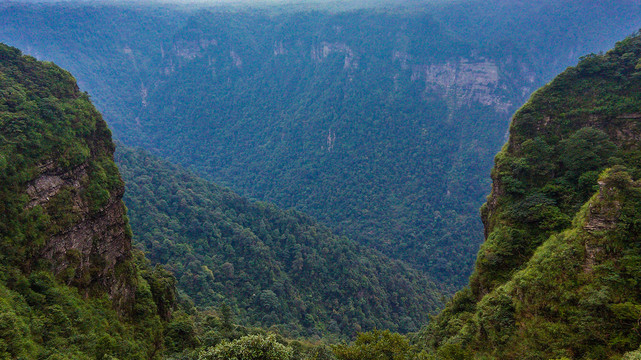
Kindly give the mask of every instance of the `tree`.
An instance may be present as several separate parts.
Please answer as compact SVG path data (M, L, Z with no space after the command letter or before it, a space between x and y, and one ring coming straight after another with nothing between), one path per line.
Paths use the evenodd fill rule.
M278 342L274 333L267 336L261 335L249 335L233 341L224 341L216 346L203 351L199 356L199 360L290 360L294 350L290 347L282 344Z
M379 329L364 333L360 333L355 341L350 345L339 345L333 348L339 360L400 360L405 359L410 349L409 341L403 336L399 334L390 332L389 330L380 331Z

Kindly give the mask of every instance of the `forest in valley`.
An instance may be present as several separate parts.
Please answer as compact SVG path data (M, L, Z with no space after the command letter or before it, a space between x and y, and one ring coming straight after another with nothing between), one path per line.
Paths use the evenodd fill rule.
M134 239L153 263L161 264L176 276L177 286L197 305L204 308L231 305L236 318L246 324L276 329L291 336L342 337L376 329L388 329L405 333L418 330L442 304L443 288L436 285L428 277L404 264L358 244L344 237L333 235L329 229L296 210L284 211L269 203L252 202L227 189L208 182L187 171L139 150L133 150L120 145L116 153L116 159L126 185L125 201L132 228L146 230L135 232Z
M552 1L517 3L496 0L492 2L467 2L446 4L412 3L349 9L306 6L228 7L134 6L98 4L90 6L74 3L46 4L2 3L0 39L40 59L50 60L72 72L99 108L118 140L129 146L140 147L248 197L305 212L335 232L407 263L453 289L466 285L483 234L478 212L489 189L492 160L505 141L510 118L531 93L584 54L606 50L638 28L640 10L636 2Z
M636 359L640 356L641 206L641 36L638 32L641 5L634 1L484 2L480 1L335 4L185 6L181 4L11 1L0 5L0 359L212 359L275 360Z

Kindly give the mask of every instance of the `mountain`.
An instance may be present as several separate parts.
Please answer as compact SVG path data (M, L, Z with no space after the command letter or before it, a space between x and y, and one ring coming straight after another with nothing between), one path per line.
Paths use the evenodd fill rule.
M140 146L247 196L306 212L338 233L375 248L389 256L406 261L439 281L462 287L471 271L483 230L476 213L489 186L490 161L504 141L511 113L531 92L574 61L579 54L603 49L639 27L639 2L558 1L520 2L498 0L428 4L417 2L405 6L344 11L334 10L293 11L283 7L194 9L152 5L122 6L75 4L29 5L12 3L0 5L0 38L44 59L51 59L73 71L106 117L117 138L127 145Z
M178 289L185 292L200 308L230 305L238 322L256 326L276 328L289 335L310 337L314 335L326 338L348 335L377 328L405 332L418 330L441 305L442 289L438 288L423 274L343 237L333 235L329 229L303 214L294 210L284 211L269 203L252 202L227 189L208 182L181 168L141 151L119 146L115 157L127 185L125 197L134 234L134 242L143 248L152 262L162 264L176 275Z
M114 356L124 359L151 357L162 345L162 330L174 307L173 279L164 272L147 268L139 255L132 251L131 234L122 198L124 186L113 160L114 147L107 125L69 73L50 63L39 62L16 49L0 44L0 351L1 358L73 358L84 359Z
M105 122L70 74L53 64L22 55L19 50L0 43L0 213L0 359L162 359L229 358L237 354L247 360L249 351L280 360L333 359L332 352L323 343L291 340L259 328L238 326L231 308L225 304L216 309L196 310L190 301L174 289L175 278L160 266L152 267L141 252L132 248L132 236L122 198L125 186L113 161L114 144ZM299 213L278 211L273 205L253 203L144 153L129 150L119 156L133 162L125 172L141 176L141 163L156 166L155 171L145 170L152 176L168 176L164 185L177 190L177 212L150 207L146 219L158 220L167 214L197 215L195 210L209 216L211 210L194 205L218 206L225 212L213 220L223 239L256 241L248 248L238 247L238 252L266 255L235 259L222 267L225 272L232 270L241 281L221 280L230 292L229 303L240 309L243 292L255 282L262 287L273 277L294 300L275 309L277 315L296 322L289 314L302 315L320 329L316 334L336 339L329 311L343 311L353 330L369 326L388 326L391 321L415 327L423 320L425 307L430 307L429 297L416 299L434 287L423 278L397 262L386 263L384 257L344 239L332 237L327 230ZM180 227L169 226L181 236L168 250L183 250L181 262L170 253L168 264L178 273L182 263L187 268L179 282L203 275L192 271L194 263L204 259L201 271L217 262L208 260L224 254L208 253L203 259L201 246L191 255ZM283 277L277 272L279 249L270 249L260 242L280 233L299 250L291 265L304 276ZM276 285L252 299L251 306L269 307L284 299ZM152 224L153 235L167 243L166 230ZM252 234L256 220L268 222L258 235ZM220 276L218 267L203 274ZM163 204L164 199L152 200L147 205ZM184 196L205 192L206 198ZM292 290L291 281L304 291ZM355 291L348 295L339 286ZM152 183L140 179L144 187ZM244 272L254 270L249 279ZM169 222L186 221L177 217ZM352 303L341 298L352 296Z
M554 358L591 359L621 359L638 358L640 341L638 320L641 315L641 295L639 291L641 251L639 244L641 233L641 151L639 147L641 134L641 35L636 34L622 41L605 54L584 56L576 67L569 68L537 92L514 116L508 141L495 160L492 191L481 211L487 239L480 249L470 287L458 292L440 315L418 335L417 341L439 358L549 359Z
M321 344L289 340L262 330L232 324L233 311L243 323L256 323L296 335L337 337L362 329L387 326L406 332L413 329L435 302L435 288L422 273L338 235L295 210L283 211L268 203L254 202L141 151L123 148L119 159L131 187L132 222L141 232L137 239L157 263L164 263L179 276L181 304L177 306L174 279L162 266L151 267L142 252L132 249L132 236L123 202L123 182L113 160L114 147L109 128L70 74L51 63L37 61L12 47L0 46L0 358L188 358L217 359L263 355L278 359L337 359L398 358L439 359L637 359L641 354L640 318L641 214L641 97L641 33L622 40L608 53L587 56L535 93L513 117L508 142L494 159L492 191L480 211L486 234L468 287L457 293L442 312L410 339L379 329L359 335L353 343L335 345L330 352ZM326 62L335 47L323 45L315 56ZM198 311L188 297L200 301L220 308ZM353 65L344 51L341 64Z

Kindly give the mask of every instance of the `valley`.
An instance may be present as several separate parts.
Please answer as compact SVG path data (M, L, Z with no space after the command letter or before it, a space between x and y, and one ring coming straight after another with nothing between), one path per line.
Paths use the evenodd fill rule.
M0 7L0 359L238 359L283 360L626 359L639 358L641 194L640 106L641 82L641 5L634 1L600 2L459 1L349 4L243 5L10 1Z
M74 73L83 89L89 92L119 140L130 146L139 146L248 197L305 212L336 232L405 262L453 289L466 284L483 236L477 213L490 186L489 172L493 157L503 145L512 113L539 87L584 54L605 50L638 28L637 3L625 1L607 5L596 2L542 2L534 6L497 1L481 5L475 2L437 6L419 3L396 8L382 5L356 10L289 9L285 7L211 9L174 6L83 6L79 4L4 4L0 39L42 59L51 60ZM540 33L532 25L534 18L548 29Z

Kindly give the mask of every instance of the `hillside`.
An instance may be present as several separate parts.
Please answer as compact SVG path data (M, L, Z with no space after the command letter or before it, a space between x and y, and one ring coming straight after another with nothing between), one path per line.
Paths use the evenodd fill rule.
M641 234L641 151L639 147L641 135L641 35L636 35L619 42L614 49L604 54L584 56L577 66L568 69L542 88L515 114L510 130L509 141L495 159L492 191L481 211L486 234L469 287L458 293L439 316L416 338L419 343L442 358L548 359L553 358L591 359L619 359L622 354L638 349L641 341L637 322L641 315L641 295L639 291L641 250L638 245ZM629 354L630 360L639 355Z
M162 330L174 307L172 279L162 272L148 269L140 257L131 250L131 233L122 200L124 186L113 160L114 147L106 124L69 73L50 63L39 62L15 49L0 43L0 358L90 359L113 356L123 359L145 358L160 350L162 342Z
M328 228L294 210L284 211L271 204L250 201L229 190L210 183L185 170L143 152L119 146L115 157L127 185L125 199L135 236L134 241L144 249L152 262L162 264L176 275L178 289L189 295L200 308L219 307L223 304L230 305L238 321L255 326L274 327L291 336L343 337L376 328L405 332L418 330L441 305L442 289L438 288L422 274L397 261L391 260L378 252L367 249L346 238L333 235Z
M291 340L259 328L240 326L234 321L234 311L242 307L242 294L227 297L234 310L224 304L216 309L197 311L185 296L177 305L173 276L159 266L151 267L141 252L132 249L132 236L122 198L124 186L113 160L114 146L106 124L69 73L50 63L40 62L0 43L0 244L0 359L228 359L241 352L243 360L251 358L248 352L263 354L260 359L296 360L333 359L332 351L316 338L315 342ZM129 151L122 157L156 167L153 176L168 176L167 186L172 190L180 185L178 213L192 216L196 210L210 216L209 210L194 205L219 205L226 213L213 219L224 240L256 241L246 250L253 254L280 255L277 248L271 252L251 233L257 219L266 220L264 241L282 231L301 253L291 264L309 279L291 276L291 282L309 292L304 282L311 284L313 293L297 292L278 271L275 256L272 263L250 258L233 260L237 282L223 281L233 295L238 290L247 291L249 283L264 286L273 275L275 281L286 280L250 300L253 306L268 307L281 300L279 289L288 290L294 302L275 308L277 315L292 321L290 313L300 316L301 306L311 308L303 315L318 328L304 334L318 334L335 340L338 335L327 321L328 310L343 311L352 331L369 326L387 326L391 320L414 328L421 322L425 304L418 304L418 299L431 285L401 265L384 263L385 259L346 240L333 237L326 230L300 214L283 212L269 205L251 203L230 192L207 183L184 171L144 154ZM183 250L181 261L170 255L172 269L178 272L180 263L186 264L189 271L203 253L188 254L189 247L183 239L169 250ZM335 293L347 297L337 285L353 290L358 286L348 307L338 308ZM204 192L211 197L201 199L184 196L182 192ZM146 219L162 219L159 209L150 207ZM405 314L403 308L417 312L416 318L394 317ZM158 228L151 226L157 239L168 240ZM202 273L185 271L183 275L197 279ZM131 165L127 171L139 175L143 171ZM180 234L180 227L173 226L171 237ZM219 268L204 274L220 276ZM308 296L316 296L322 302L310 301ZM186 200L193 201L186 208L180 206ZM209 253L202 263L217 264L209 260ZM165 200L153 200L146 204L160 203ZM325 254L340 255L324 259ZM172 224L186 219L174 218Z
M233 9L222 8L190 10L168 6L117 6L70 4L2 4L0 37L39 57L56 61L75 73L103 113L119 139L129 145L140 146L247 196L306 212L333 230L420 268L436 280L460 286L467 281L483 231L476 213L490 184L487 176L493 156L504 141L510 115L529 93L576 60L577 54L603 49L638 28L639 2L558 1L512 2L497 0L456 2L437 6L417 2L406 8L395 7L348 11L316 10L295 11L276 7Z
M433 284L424 272L339 234L299 211L249 199L146 152L119 145L116 156L123 176L114 162L115 147L108 126L68 72L0 43L0 358L51 359L258 359L262 360L475 359L637 359L641 357L641 107L641 34L636 32L605 53L586 56L533 94L512 118L508 141L495 158L491 192L480 211L485 234L468 287L455 294L438 316L428 317L439 307L444 287ZM143 108L127 141L167 146L181 160L181 150L198 160L232 149L223 162L192 162L193 170L230 171L249 170L260 188L261 179L289 179L269 162L240 164L244 156L253 161L258 147L278 163L303 165L292 173L292 190L320 193L303 182L329 176L322 189L338 215L381 205L377 180L411 184L398 156L420 159L388 142L384 152L370 149L387 136L406 140L418 134L448 143L451 133L442 124L465 127L454 116L465 110L469 120L507 111L496 106L520 92L500 80L493 82L490 49L480 55L471 50L489 39L457 42L454 31L466 21L445 16L447 5L430 15L403 14L400 26L387 11L305 14L252 12L246 23L234 13L182 13L173 17L170 10L129 9L132 22L138 10L150 16L139 20L140 32L157 27L161 43L174 23L187 31L171 35L174 46L160 57L177 67L166 68L152 93L144 86ZM459 203L454 185L467 182L437 153L423 174L441 193L391 200L399 217L386 222L390 213L362 217L389 233L364 232L359 241L414 262L451 283L461 282L474 228L465 210L475 201ZM394 38L376 25L382 17L391 25L427 31L435 44L453 44L446 52L392 58L401 67L390 94L420 94L420 100L376 100L380 93L357 94L353 82L365 83L386 64L353 49L375 46L344 37L349 25ZM272 64L250 62L270 52L261 36L297 29L319 18L317 35L274 43ZM406 201L424 206L421 213L435 223L420 236L391 238L404 232L395 221L413 219L417 212L399 207ZM454 83L440 83L432 65L402 68L414 60L446 61L451 56L459 59ZM280 60L295 71L276 76L287 84L277 96L258 85ZM307 150L314 148L303 137L323 133L320 153L333 162L326 168L310 165ZM102 7L28 5L28 11L80 9L100 23ZM427 133L411 128L411 111L432 112ZM294 153L272 142L254 142L269 137L274 120L281 125L280 144L297 143ZM366 207L347 207L345 189L365 196ZM462 141L476 150L483 137L461 130ZM226 82L212 71L209 83L196 75L204 68L223 72ZM238 43L249 52L215 52L216 48ZM207 151L197 155L181 145L196 140ZM446 159L461 165L482 166L459 154ZM497 74L524 65L513 60L497 65ZM307 68L323 86L304 84ZM208 123L222 112L235 122ZM347 159L363 150L367 161L354 163ZM310 43L311 64L298 60ZM360 111L371 111L371 124L360 122ZM607 10L613 13L632 4L623 1ZM330 35L345 39L345 43L318 40ZM337 185L354 174L354 187ZM340 143L341 130L357 139ZM246 24L260 24L266 33L255 32ZM276 116L270 105L287 103ZM310 95L317 88L330 89L320 97ZM11 22L1 29L11 32L20 27ZM375 120L382 114L388 117L380 129ZM364 231L366 221L345 232ZM375 172L392 163L394 172ZM120 73L105 90L127 76ZM335 120L325 134L319 126ZM145 138L151 129L164 136ZM121 115L133 111L125 101ZM494 27L509 27L512 17ZM96 62L108 68L119 62ZM86 38L100 41L99 31ZM532 13L541 13L546 7L535 6ZM338 112L325 113L327 103ZM221 30L224 40L211 38ZM440 230L448 234L433 242ZM436 153L448 147L438 142ZM427 206L439 203L443 212Z

